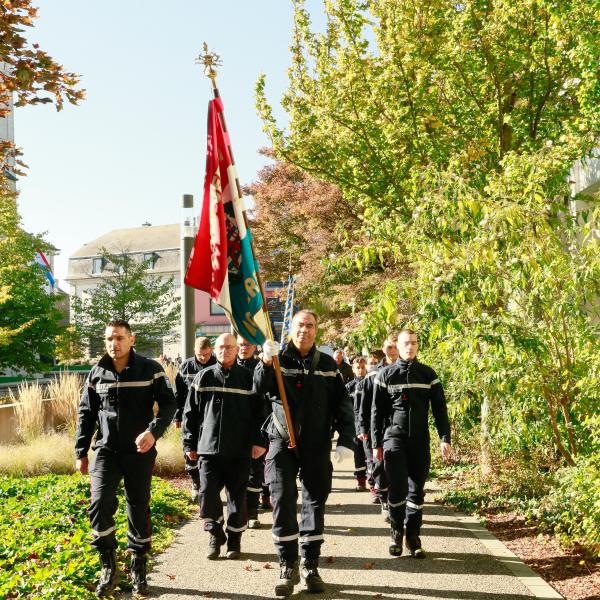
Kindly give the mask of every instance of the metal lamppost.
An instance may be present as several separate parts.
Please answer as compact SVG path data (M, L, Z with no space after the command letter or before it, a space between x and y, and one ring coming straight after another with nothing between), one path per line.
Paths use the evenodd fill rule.
M184 279L188 261L193 247L196 232L195 229L193 211L193 195L185 193L182 197L181 246L180 257L181 285L181 338L182 358L184 359L192 356L194 351L195 335L195 289L184 284Z

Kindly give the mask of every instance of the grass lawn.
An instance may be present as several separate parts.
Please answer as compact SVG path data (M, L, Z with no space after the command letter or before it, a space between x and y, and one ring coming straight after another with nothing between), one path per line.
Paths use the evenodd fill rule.
M86 510L89 504L89 478L77 475L48 475L25 478L0 475L0 598L44 598L53 599L76 598L94 598L94 588L99 566L98 555L90 546L91 533ZM153 552L161 551L171 542L174 528L183 520L189 517L193 509L187 495L155 476L152 487ZM118 559L121 571L129 562L125 550L126 531L127 525L124 497L121 489L117 516L117 537L119 541Z

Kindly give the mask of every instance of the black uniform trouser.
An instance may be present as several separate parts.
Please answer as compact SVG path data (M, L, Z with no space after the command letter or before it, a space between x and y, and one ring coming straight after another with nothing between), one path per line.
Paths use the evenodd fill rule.
M372 458L372 479L374 483L375 492L380 501L383 503L387 502L388 496L388 480L385 469L384 461L378 461ZM371 457L372 455L372 449L371 452Z
M366 460L365 449L363 441L355 437L353 451L354 449L354 464L355 468L354 475L357 479L367 477L367 465Z
M190 459L184 451L185 470L188 474L192 480L193 484L195 488L199 488L200 483L199 466L199 461Z
M214 533L222 531L224 521L222 504L220 496L221 490L225 487L227 498L227 531L234 533L242 533L247 527L246 492L250 467L250 457L226 457L215 455L204 455L199 458L200 470L200 515L204 520L204 530Z
M250 472L247 488L247 501L248 513L250 517L256 517L258 513L259 494L263 493L264 483L265 455L263 454L262 456L256 459L251 459Z
M152 474L157 453L155 447L145 453L122 454L103 448L99 448L94 451L90 464L91 503L88 512L93 534L92 546L101 551L117 549L114 515L118 507L117 492L120 481L124 481L128 523L127 547L137 553L146 553L151 545L150 498L150 490Z
M331 490L332 472L333 468L331 463L329 450L317 454L299 449L299 456L290 450L284 441L272 441L266 458L265 477L269 484L273 506L273 521L272 536L280 559L288 562L298 559L298 543L302 557L309 560L317 559L320 555L320 548L323 542L325 506L327 498ZM302 499L300 522L298 527L296 504L298 496L296 481L298 475L301 483Z
M384 460L385 472L389 483L388 504L392 528L400 530L404 527L408 535L419 535L422 523L422 514L425 493L424 488L429 472L431 459L428 442L417 443L403 439L392 439L384 442Z

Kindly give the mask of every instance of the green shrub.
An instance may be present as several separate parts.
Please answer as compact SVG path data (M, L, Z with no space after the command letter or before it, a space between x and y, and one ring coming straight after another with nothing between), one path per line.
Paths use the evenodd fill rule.
M31 478L0 477L0 598L22 597L55 599L95 597L93 591L99 567L97 555L90 547L91 532L86 510L89 504L89 478L78 475L63 476L49 475ZM158 552L171 542L174 526L190 515L190 506L185 495L160 479L154 478L152 486L153 550ZM119 546L119 562L124 562L127 521L124 496L121 490L116 518Z

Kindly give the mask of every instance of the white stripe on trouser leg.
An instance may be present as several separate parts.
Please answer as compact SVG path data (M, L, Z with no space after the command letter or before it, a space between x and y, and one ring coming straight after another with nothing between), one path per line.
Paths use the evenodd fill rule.
M356 472L366 471L366 466L362 467L360 467L355 469Z
M245 525L239 528L237 528L227 525L226 529L227 531L236 532L242 532L246 530L247 529L247 525Z
M408 501L404 500L402 501L397 503L393 503L388 500L388 507L398 507L408 503L406 502Z
M323 541L324 539L323 535L304 535L300 537L300 543L303 543L317 541Z
M286 536L278 536L272 533L272 537L275 542L284 542L291 541L295 540L299 538L299 533L298 533Z
M113 526L103 531L98 531L92 530L93 535L97 537L102 537L106 536L115 531L115 526Z
M249 492L253 492L258 493L262 492L262 488L258 488L250 487L248 485L247 490Z
M128 533L128 537L137 543L141 544L145 543L150 542L152 538L151 537L145 538L138 538L132 534L130 533Z
M203 519L205 523L209 523L213 522L218 523L222 523L224 522L224 518L222 516L217 519L209 518L211 517L206 517Z
M424 506L422 503L422 505L418 505L410 501L406 501L407 506L416 510L422 510Z

